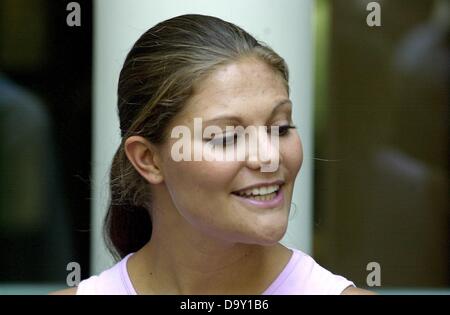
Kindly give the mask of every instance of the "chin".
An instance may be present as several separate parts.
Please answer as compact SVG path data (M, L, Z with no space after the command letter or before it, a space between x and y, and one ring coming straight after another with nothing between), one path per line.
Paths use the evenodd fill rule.
M274 227L273 225L266 229L262 231L257 231L256 235L255 235L251 238L253 239L252 243L265 246L272 246L278 244L279 242L284 236L286 232L287 228L287 224L285 225L281 225Z

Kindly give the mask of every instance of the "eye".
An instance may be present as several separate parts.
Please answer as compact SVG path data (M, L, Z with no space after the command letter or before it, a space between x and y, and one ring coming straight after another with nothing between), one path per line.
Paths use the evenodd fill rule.
M284 125L282 126L278 126L279 134L279 136L285 136L289 133L289 129L296 129L296 126L292 125ZM277 126L273 126L271 127L275 127Z
M237 143L238 134L237 133L233 133L225 136L218 136L207 140L208 142L209 143L214 146L218 146L220 145L225 147Z

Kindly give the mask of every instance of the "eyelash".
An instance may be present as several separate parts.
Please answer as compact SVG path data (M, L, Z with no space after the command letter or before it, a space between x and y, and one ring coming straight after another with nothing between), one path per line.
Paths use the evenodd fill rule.
M284 126L279 126L279 136L283 136L287 135L290 129L296 129L296 126L292 125L282 125Z
M235 145L238 135L239 134L233 133L235 134L225 137L224 137L217 139L203 139L213 144L214 145L221 145L226 146L232 143L234 143ZM292 125L282 125L284 126L279 126L279 137L283 137L288 135L290 129L296 129L296 126ZM231 140L232 139L235 141L231 142ZM270 129L269 132L270 134Z

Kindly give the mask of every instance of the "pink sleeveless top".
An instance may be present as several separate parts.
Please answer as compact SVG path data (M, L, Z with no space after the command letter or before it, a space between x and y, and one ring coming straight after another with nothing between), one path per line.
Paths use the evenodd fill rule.
M344 289L350 286L354 286L353 282L349 281L343 277L333 274L316 263L311 257L299 250L291 248L293 253L288 263L283 270L267 289L261 295L340 295ZM132 252L111 268L104 271L99 276L93 276L80 282L77 291L77 295L137 295L129 277L126 265L128 259L132 254Z

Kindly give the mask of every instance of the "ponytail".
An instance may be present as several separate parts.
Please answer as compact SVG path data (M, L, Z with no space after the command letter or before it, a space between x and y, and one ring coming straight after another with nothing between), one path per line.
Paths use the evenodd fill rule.
M130 253L137 251L145 245L151 238L152 226L151 220L147 209L143 207L130 205L110 205L105 220L105 235L108 248L115 259L119 260Z
M110 201L107 214L104 221L104 238L110 252L117 261L130 253L135 252L141 248L150 240L152 232L152 223L149 211L149 203L150 193L142 193L142 189L149 185L134 168L127 158L123 149L123 144L121 144L113 159L110 174ZM148 200L138 200L143 196L147 196Z

